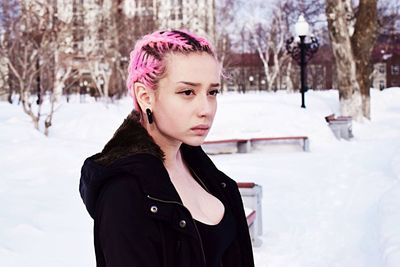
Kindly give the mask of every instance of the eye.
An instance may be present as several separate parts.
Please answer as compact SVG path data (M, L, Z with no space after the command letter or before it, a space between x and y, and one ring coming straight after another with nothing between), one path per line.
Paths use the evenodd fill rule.
M209 93L210 95L215 96L220 93L218 89L214 89L216 90L211 90Z
M189 96L193 94L194 94L194 90L190 89L189 89L182 91L178 94L184 94L185 96Z

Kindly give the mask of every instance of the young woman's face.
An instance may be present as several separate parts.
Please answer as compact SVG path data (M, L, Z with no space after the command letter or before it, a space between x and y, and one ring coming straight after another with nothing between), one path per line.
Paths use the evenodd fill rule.
M170 141L179 141L194 146L201 145L206 137L212 124L217 108L217 101L216 97L220 87L220 74L221 70L220 65L213 57L205 53L193 53L188 55L178 54L170 54L166 59L166 75L159 82L154 104L152 105L154 117L158 130L162 136L166 138Z

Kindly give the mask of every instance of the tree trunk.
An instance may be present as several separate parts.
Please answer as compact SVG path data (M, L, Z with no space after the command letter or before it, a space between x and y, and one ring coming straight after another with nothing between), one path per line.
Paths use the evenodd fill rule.
M293 83L291 78L292 64L292 60L289 60L289 62L286 69L286 74L285 72L284 78L286 86L286 89L288 93L292 93L294 92Z
M362 98L362 110L364 117L370 119L370 98L371 76L373 69L373 65L370 59L371 55L377 36L378 25L377 16L377 0L361 0L357 14L357 21L356 21L354 34L351 39L352 46L357 70L357 80L359 84Z
M346 4L348 4L341 0L327 0L326 5L326 13L328 21L328 27L334 56L336 65L341 114L347 116L351 116L356 120L361 121L363 116L362 111L362 100L360 91L360 87L357 80L356 69L356 65L352 49L351 41L348 26Z

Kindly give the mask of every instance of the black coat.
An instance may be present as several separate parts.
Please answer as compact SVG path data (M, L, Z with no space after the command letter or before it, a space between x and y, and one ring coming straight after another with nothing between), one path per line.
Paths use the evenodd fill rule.
M81 171L80 192L87 209L94 220L94 239L97 267L205 267L203 250L199 234L189 210L185 208L163 164L163 153L139 122L138 113L134 111L127 118L101 152L86 159ZM194 147L182 144L181 151L183 159L199 177L209 192L221 200L225 207L233 212L237 227L236 237L223 255L221 267L249 267L254 266L251 243L242 201L236 182L217 169L200 147Z

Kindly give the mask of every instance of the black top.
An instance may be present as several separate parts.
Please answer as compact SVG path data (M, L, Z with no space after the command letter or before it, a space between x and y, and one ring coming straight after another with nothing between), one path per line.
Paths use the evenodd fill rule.
M229 209L225 209L224 215L220 222L215 225L211 225L203 223L199 221L195 220L195 223L199 231L201 238L206 259L207 267L219 267L219 262L221 261L221 257L234 239L236 234L236 224L233 215Z
M206 260L207 267L219 267L219 263L221 260L221 258L225 251L236 237L236 223L233 215L231 211L225 207L225 209L223 217L219 223L215 225L211 225L203 223L194 219L194 221L201 237L203 248ZM197 174L189 166L189 170L195 179L203 189L207 191L211 194L207 188Z

